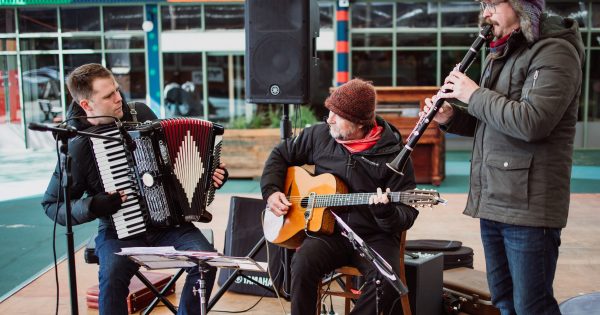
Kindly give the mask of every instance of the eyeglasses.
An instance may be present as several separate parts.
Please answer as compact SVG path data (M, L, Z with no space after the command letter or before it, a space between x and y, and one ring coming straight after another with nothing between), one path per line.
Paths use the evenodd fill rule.
M482 12L486 10L490 10L488 11L495 14L496 12L496 6L506 1L495 2L487 3L482 1L481 3L480 1Z

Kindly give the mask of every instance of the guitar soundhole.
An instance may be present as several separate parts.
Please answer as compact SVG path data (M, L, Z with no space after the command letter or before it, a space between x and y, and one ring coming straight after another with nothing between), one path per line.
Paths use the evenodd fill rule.
M307 208L308 206L308 199L306 196L304 199L303 197L300 203L301 207L303 208Z

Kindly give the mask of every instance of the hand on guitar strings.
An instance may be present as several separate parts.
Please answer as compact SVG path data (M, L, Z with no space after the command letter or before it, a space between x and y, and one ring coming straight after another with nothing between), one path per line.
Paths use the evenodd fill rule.
M378 204L385 204L389 203L389 201L388 194L392 191L388 188L387 188L385 193L383 193L382 189L378 187L376 193L376 194L370 196L369 199L369 205Z
M275 192L268 197L267 202L267 208L277 216L281 216L287 214L289 208L292 204L289 202L284 193L280 192Z
M369 196L369 208L372 212L374 216L381 218L387 217L393 212L393 208L388 206L390 201L387 195L391 192L389 188L387 188L384 194L381 188L377 188L376 194Z

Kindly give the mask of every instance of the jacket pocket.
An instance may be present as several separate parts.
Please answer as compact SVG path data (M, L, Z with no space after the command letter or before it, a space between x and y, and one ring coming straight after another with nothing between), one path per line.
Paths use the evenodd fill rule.
M532 158L532 154L524 155L494 154L489 154L485 162L485 170L487 186L483 193L486 200L489 204L520 209L528 209L528 179Z

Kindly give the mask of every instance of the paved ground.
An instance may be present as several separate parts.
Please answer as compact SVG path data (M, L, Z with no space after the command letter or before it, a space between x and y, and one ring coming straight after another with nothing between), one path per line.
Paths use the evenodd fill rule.
M50 267L53 261L52 248L53 243L57 246L58 257L64 256L65 246L64 228L58 227L56 233L56 242L53 241L53 225L43 212L39 203L55 165L56 153L48 151L41 152L23 151L22 152L0 153L0 301ZM600 193L600 151L576 151L572 176L572 193ZM469 152L450 152L446 156L447 177L440 187L419 186L423 188L434 188L443 193L467 193L468 187ZM230 180L219 194L259 194L258 182L250 180ZM76 246L80 246L95 232L97 223L92 222L74 228Z

